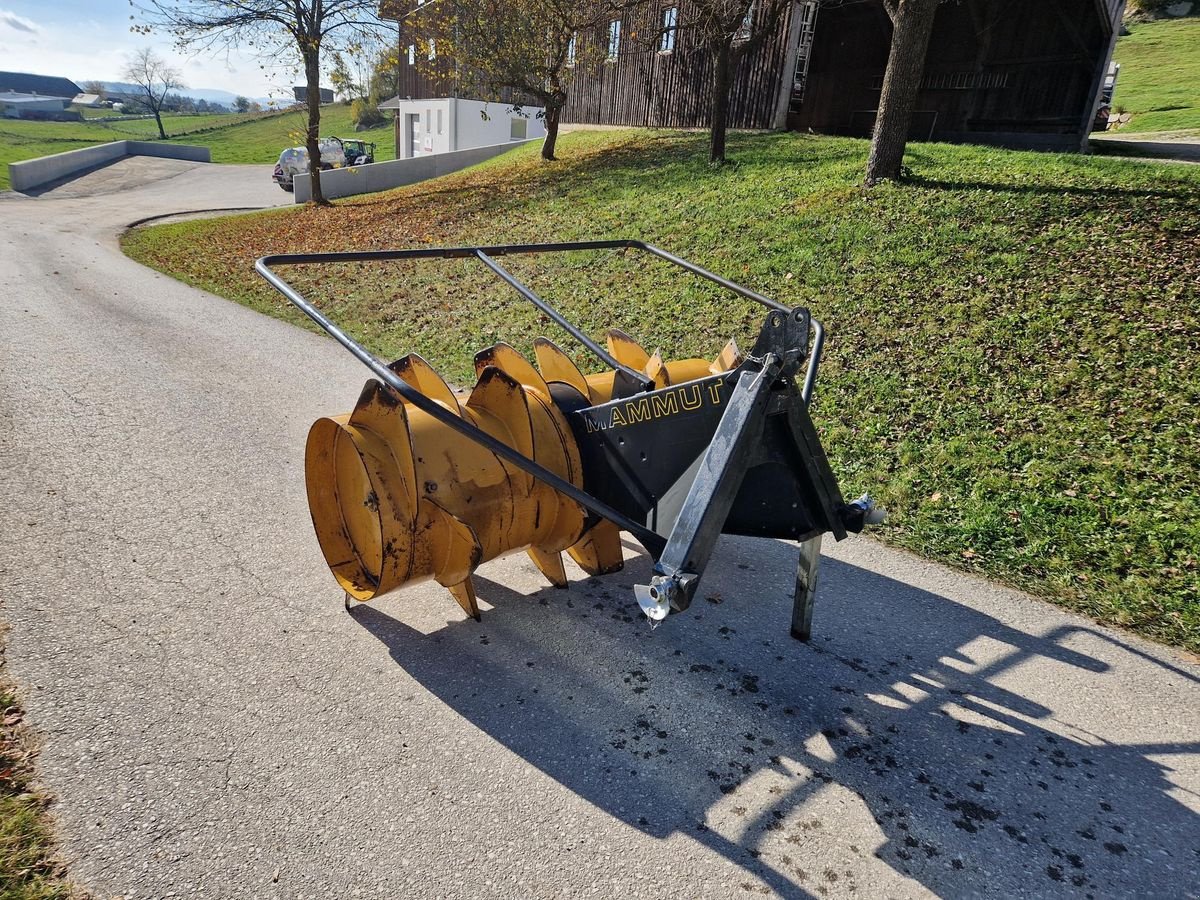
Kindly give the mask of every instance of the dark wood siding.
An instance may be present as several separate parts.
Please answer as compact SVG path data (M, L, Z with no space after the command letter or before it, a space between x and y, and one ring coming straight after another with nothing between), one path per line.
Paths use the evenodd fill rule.
M939 8L914 124L914 137L956 140L982 140L1021 144L1068 144L1079 137L1085 113L1092 102L1097 68L1107 52L1111 29L1094 0L969 0ZM806 95L797 113L788 119L791 127L829 133L867 135L874 121L892 30L881 3L862 3L823 9L818 20Z
M399 98L426 99L461 96L456 69L452 62L443 56L429 62L427 56L428 30L421 27L421 15L414 15L400 23L398 33L398 60L397 85ZM412 44L415 48L413 65L408 62L408 48Z
M689 11L687 3L679 4L679 26L673 52L659 53L658 44L662 12L674 3L646 6L633 13L626 13L622 23L621 49L617 59L577 66L569 85L564 121L569 123L669 127L707 127L711 105L712 60L706 49L698 46L688 27ZM785 17L757 47L739 58L734 74L729 123L734 128L772 128L783 81L787 50L788 23ZM588 42L602 54L607 43L607 28L588 35L580 35L579 42Z

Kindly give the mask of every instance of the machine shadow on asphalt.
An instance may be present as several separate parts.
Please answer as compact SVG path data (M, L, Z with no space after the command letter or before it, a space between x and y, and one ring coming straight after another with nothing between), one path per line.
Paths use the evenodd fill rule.
M725 538L717 554L746 577L740 597L706 595L651 633L631 599L631 585L648 576L647 558L628 560L624 573L523 596L477 575L480 599L495 607L479 623L463 619L426 635L402 623L404 603L354 607L353 619L386 646L398 665L473 725L597 808L657 839L682 832L786 897L854 888L849 871L805 871L791 855L812 857L813 844L836 843L840 853L870 855L943 897L987 892L998 884L1024 884L1031 894L1153 894L1170 886L1170 868L1193 866L1199 816L1180 800L1163 757L1200 751L1200 740L1139 746L1116 743L1057 720L1055 710L1012 691L1014 669L1033 661L1094 688L1109 665L1074 648L1115 640L1093 628L1069 626L1031 637L973 609L835 559L825 558L814 639L803 645L787 635L794 544ZM828 791L844 795L842 806L874 819L881 837L878 846L845 845L838 819L813 815L832 806L815 802ZM749 584L772 584L780 571L789 575L757 597Z

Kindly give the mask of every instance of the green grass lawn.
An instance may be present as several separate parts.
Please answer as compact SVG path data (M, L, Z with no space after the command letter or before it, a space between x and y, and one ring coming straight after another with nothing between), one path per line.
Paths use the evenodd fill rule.
M274 163L282 149L302 143L306 119L304 111L233 114L164 115L163 122L172 142L208 146L214 163ZM10 188L8 163L124 139L157 139L157 128L153 119L123 118L112 121L56 122L0 120L0 191ZM391 123L355 136L348 105L338 104L322 108L322 134L359 137L377 144L377 159L394 159L394 136Z
M1114 99L1114 107L1123 109L1133 115L1131 122L1121 128L1120 132L1195 132L1200 139L1200 16L1184 19L1129 23L1131 34L1119 39L1114 55L1121 68Z
M918 180L861 191L866 142L788 134L730 136L734 166L707 168L703 135L633 131L573 133L563 138L561 163L540 164L535 147L522 148L464 173L335 205L137 229L124 240L127 252L148 265L272 315L300 323L303 318L251 271L255 257L276 252L625 237L644 238L788 304L807 304L829 327L829 345L813 413L845 492L869 491L892 512L882 539L942 561L1029 589L1065 606L1195 650L1200 649L1200 369L1194 364L1200 344L1200 170L1105 159L938 145L912 145L907 160ZM337 320L385 357L418 351L459 384L469 384L473 353L503 338L529 354L534 335L568 339L475 266L460 261L291 273ZM758 328L761 311L638 257L604 253L512 264L592 335L619 326L667 356L714 355L732 334L746 347Z

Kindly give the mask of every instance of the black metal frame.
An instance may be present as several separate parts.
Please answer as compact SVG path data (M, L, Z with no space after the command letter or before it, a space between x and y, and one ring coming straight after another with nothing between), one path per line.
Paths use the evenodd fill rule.
M434 402L401 379L388 366L346 334L271 268L275 266L436 259L476 258L607 365L626 376L643 391L652 391L655 384L644 374L623 365L503 267L492 257L536 253L630 249L646 252L772 310L790 315L792 309L641 240L612 240L422 249L286 254L269 255L256 260L255 269L272 286L362 362L375 377L425 413L510 462L634 536L657 563L668 546L665 538L566 480ZM813 340L801 395L805 404L810 403L824 342L824 329L816 319L811 320Z

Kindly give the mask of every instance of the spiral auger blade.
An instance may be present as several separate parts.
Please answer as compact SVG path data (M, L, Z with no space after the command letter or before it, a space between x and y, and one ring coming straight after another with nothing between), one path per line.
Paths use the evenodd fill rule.
M551 340L543 337L535 339L534 345L539 373L548 385L554 383L565 385L577 391L590 405L598 399L587 379L567 354Z
M519 385L531 408L540 410L540 414L531 417L534 427L531 458L555 471L560 467L576 478L582 478L580 461L570 430L554 402L548 378L509 344L499 343L476 354L474 366L482 379L489 369L498 371ZM568 502L559 504L547 511L545 502L548 496L540 485L533 485L537 497L534 515L539 518L547 512L561 520L561 526L555 529L551 537L528 548L527 555L554 587L566 588L568 583L561 552L573 544L584 527L584 513L579 507ZM581 381L583 377L560 349L554 361L558 367L555 374L561 377L570 377L571 373L565 368L568 363ZM534 345L539 360L553 356L553 352L541 345ZM571 541L562 539L565 534L575 535Z
M561 552L579 542L586 528L583 508L510 462L445 425L377 381L369 381L350 415L317 420L310 433L305 459L310 505L319 542L335 577L351 597L364 602L402 585L432 579L447 588L468 616L480 617L472 575L480 563L523 548L554 585L567 586ZM388 367L406 383L437 404L573 484L582 484L582 470L575 441L543 378L527 360L506 344L480 352L477 362L478 380L470 392L454 391L422 357L412 353Z

